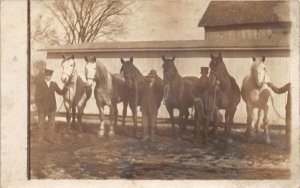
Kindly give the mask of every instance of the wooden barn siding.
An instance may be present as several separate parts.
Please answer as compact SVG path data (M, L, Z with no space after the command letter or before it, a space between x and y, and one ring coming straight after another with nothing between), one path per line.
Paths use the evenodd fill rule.
M222 28L216 27L218 28L205 28L205 40L229 39L262 39L274 37L288 37L290 32L288 27L255 27L257 28L249 27L241 27L235 28L237 27L226 28Z
M267 71L271 81L276 85L281 86L289 82L288 65L290 63L287 51L264 51L266 52L258 51L224 51L222 54L225 63L229 72L236 80L239 86L241 86L243 78L250 73L250 67L252 63L251 57L254 56L260 57L264 54L266 57L266 62ZM199 76L201 66L208 66L210 61L209 52L199 52L197 57L179 57L183 54L175 54L177 58L176 58L175 62L180 74L183 76ZM162 77L162 59L156 57L154 58L134 58L134 63L141 71L145 76L151 69L155 69L158 71L158 75ZM111 73L118 73L120 69L121 65L119 58L98 58L97 60L102 62L108 69ZM282 116L285 114L286 95L274 95L275 106ZM242 99L236 111L235 122L244 123L246 122L246 115L245 104ZM62 86L60 79L61 71L61 64L60 66L61 59L49 59L48 61L52 63L55 70L53 78L56 81ZM88 102L84 113L98 113L98 112L93 94L91 98ZM77 69L80 76L84 77L84 69L85 61L81 58L77 58L76 63ZM278 119L273 109L270 109L270 123L275 124L284 124L284 121ZM168 117L168 114L163 103L159 111L159 117ZM57 104L60 105L62 101L62 97L57 96ZM120 116L123 110L121 103L118 106ZM172 57L173 53L169 53L167 57ZM108 113L108 108L106 108L104 112ZM129 108L128 109L128 114L131 115ZM63 107L61 111L65 111ZM76 57L79 54L75 54ZM141 115L140 111L138 115ZM134 56L134 54L130 54ZM178 112L176 112L177 116Z

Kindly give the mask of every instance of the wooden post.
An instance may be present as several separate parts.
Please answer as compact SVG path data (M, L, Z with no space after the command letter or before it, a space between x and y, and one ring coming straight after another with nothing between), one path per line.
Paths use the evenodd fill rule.
M290 153L291 147L291 122L292 116L291 118L292 113L292 109L291 88L291 83L289 83L284 86L280 88L279 88L275 86L271 83L267 83L268 86L277 94L281 94L287 92L288 92L287 99L287 103L285 109L286 107L286 116L285 120L286 124L286 148Z
M289 153L291 150L291 129L292 113L292 104L291 100L292 102L291 95L291 84L289 84L287 99L286 110L286 148L288 151Z

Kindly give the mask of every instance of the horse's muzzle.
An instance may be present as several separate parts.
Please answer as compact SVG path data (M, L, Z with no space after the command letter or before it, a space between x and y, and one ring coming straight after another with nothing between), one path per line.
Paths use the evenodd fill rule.
M68 77L64 75L61 76L61 81L64 83L66 83L68 79Z
M91 86L93 82L93 80L91 79L87 79L86 84L86 86Z

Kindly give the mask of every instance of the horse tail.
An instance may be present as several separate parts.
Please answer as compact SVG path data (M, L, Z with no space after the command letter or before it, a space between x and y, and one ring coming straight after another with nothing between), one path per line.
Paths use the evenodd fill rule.
M274 105L274 99L272 93L270 96L273 109L274 109L276 116L280 119L285 119L285 117L281 116L281 115L277 110Z

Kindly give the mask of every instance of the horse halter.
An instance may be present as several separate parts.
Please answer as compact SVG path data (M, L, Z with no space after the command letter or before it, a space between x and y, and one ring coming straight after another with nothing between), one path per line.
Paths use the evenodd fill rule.
M72 63L73 66L71 74L68 74L63 71L62 74L62 75L66 75L68 77L68 81L65 83L69 83L70 82L72 77L73 77L75 70L75 61L73 58L73 65ZM62 62L62 64L66 63L64 62L66 61Z
M95 81L95 77L96 73L95 73L94 77L88 77L88 74L86 74L86 78L87 82L89 80ZM92 62L87 62L90 63Z

